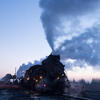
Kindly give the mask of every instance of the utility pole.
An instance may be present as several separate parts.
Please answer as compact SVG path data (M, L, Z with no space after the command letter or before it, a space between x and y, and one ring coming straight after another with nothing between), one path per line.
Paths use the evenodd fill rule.
M15 68L15 78L16 76L16 66Z

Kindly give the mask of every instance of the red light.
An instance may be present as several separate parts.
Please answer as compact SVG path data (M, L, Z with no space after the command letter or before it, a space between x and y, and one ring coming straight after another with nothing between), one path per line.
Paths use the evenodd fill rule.
M43 84L44 87L46 87L46 84Z

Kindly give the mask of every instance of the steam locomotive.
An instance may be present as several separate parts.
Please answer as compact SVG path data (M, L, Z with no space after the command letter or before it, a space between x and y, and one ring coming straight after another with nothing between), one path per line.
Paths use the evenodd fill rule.
M69 80L68 79L66 75L65 74L64 70L64 66L60 61L60 56L58 55L51 55L53 54L49 55L45 60L43 60L41 65L35 65L31 67L31 68L26 71L23 81L23 84L25 88L30 89L34 91L37 91L43 93L48 93L46 92L55 93L64 92L65 87L69 88L70 86Z

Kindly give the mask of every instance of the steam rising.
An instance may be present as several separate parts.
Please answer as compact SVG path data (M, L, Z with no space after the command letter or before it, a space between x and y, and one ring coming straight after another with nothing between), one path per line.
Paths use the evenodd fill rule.
M100 65L100 25L100 0L40 0L40 6L43 10L43 12L41 16L41 18L45 32L47 40L49 44L52 49L53 53L58 54L60 54L62 58L62 60L70 59L74 59L78 61L84 61L89 64L94 66L95 65Z

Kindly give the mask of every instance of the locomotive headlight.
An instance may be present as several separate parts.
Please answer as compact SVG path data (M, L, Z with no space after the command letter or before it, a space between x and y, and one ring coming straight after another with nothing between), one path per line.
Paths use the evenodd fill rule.
M30 80L29 76L28 78L27 76L27 80Z
M35 80L36 84L38 81L39 80Z
M58 76L57 79L58 80L61 78Z
M40 76L40 79L43 79L43 76Z
M61 75L64 76L64 74Z

